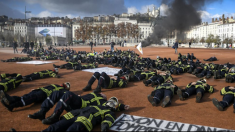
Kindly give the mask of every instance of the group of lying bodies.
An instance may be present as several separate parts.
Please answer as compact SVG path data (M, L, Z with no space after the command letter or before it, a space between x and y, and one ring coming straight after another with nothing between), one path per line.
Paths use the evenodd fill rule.
M49 77L59 77L58 73L58 69L36 72L23 77L19 74L1 74L2 80L0 84L0 96L2 104L11 112L14 108L21 107L37 102L43 102L39 111L33 114L28 115L29 118L42 120L42 124L51 124L45 131L76 131L91 131L94 125L101 122L101 131L108 130L116 118L113 112L116 111L129 109L129 105L119 104L117 98L113 97L108 100L106 96L100 92L102 88L120 88L127 87L129 82L142 81L147 86L150 84L155 87L151 94L147 96L148 101L154 106L157 106L163 99L161 106L165 107L170 105L174 94L177 94L180 100L184 100L190 96L196 94L196 102L201 102L203 95L207 92L214 93L214 88L208 84L205 79L200 78L198 81L189 83L185 89L179 89L173 82L173 78L170 74L179 74L191 71L196 71L201 68L196 66L204 65L209 67L208 64L203 64L199 61L193 62L194 56L189 54L185 56L179 55L179 61L172 61L169 59L157 57L157 60L152 60L149 58L140 58L137 54L132 51L124 51L116 50L116 52L106 51L100 54L80 52L80 54L86 54L84 58L87 60L99 63L104 64L122 67L122 68L113 78L108 76L105 72L99 73L100 72L95 72L90 79L86 87L81 90L88 91L92 90L91 85L98 79L98 85L92 93L83 96L79 96L72 92L70 92L70 83L66 82L61 85L53 84L48 86L42 87L20 97L16 96L9 96L6 92L19 86L22 81L31 81L37 79ZM221 91L221 95L224 96L223 101L219 101L214 98L212 103L220 110L224 110L231 103L234 98L234 87L226 86ZM222 69L225 67L227 71L225 76L233 75L231 64L225 64L223 68L220 64L214 72L223 71ZM56 108L51 116L45 118L46 113L57 103ZM68 62L65 67L73 62L74 58L72 57L68 59L65 58ZM69 112L61 117L60 117L64 109ZM83 57L76 60L81 64ZM53 65L55 67L64 68L64 65L59 66ZM160 72L156 70L165 70L165 72ZM9 76L13 76L10 78L6 78ZM36 78L32 76L37 76Z

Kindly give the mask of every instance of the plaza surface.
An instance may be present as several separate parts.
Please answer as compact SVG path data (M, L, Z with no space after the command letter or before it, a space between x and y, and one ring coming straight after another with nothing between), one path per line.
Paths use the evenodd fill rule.
M233 105L229 106L225 111L220 111L212 104L212 98L216 98L221 101L223 97L219 94L221 89L226 86L234 86L235 83L226 83L224 79L215 80L213 77L207 80L207 84L214 86L215 90L214 94L206 93L200 103L196 103L195 95L184 101L180 101L177 95L174 95L171 106L164 108L160 106L154 107L148 102L147 97L154 89L150 86L146 87L142 82L130 82L126 88L102 89L102 92L107 95L108 98L114 96L118 98L120 102L130 106L130 110L116 113L117 117L123 113L133 115L152 118L185 123L215 127L230 129L235 130L234 120ZM93 73L82 71L76 71L63 69L59 69L59 74L62 78L51 78L41 79L29 82L22 82L20 86L17 88L6 93L12 96L16 95L21 96L29 92L34 89L52 84L61 84L64 82L71 82L71 91L79 95L84 95L92 91L84 92L82 90L86 85ZM11 128L14 128L19 131L40 131L47 128L49 125L43 125L41 121L28 118L28 114L32 114L36 112L40 109L40 104L33 104L29 106L14 109L11 113L0 103L0 131L7 131ZM189 53L194 53L194 56L204 63L203 59L207 59L213 56L215 56L219 59L213 63L223 64L228 62L235 64L234 50L220 49L197 49L181 48L177 50L183 55ZM36 65L17 64L14 62L0 62L0 73L19 73L24 76L35 72L49 69L53 69L52 64ZM156 56L165 57L169 57L173 60L177 60L178 54L174 54L174 49L170 48L157 48L149 47L143 48L144 55L142 55L133 47L122 47L116 46L114 47L123 50L131 49L135 51L143 57L148 57L152 59L156 59ZM172 75L174 79L174 83L183 90L188 83L199 80L198 78L191 74L185 73L181 75ZM10 48L2 48L0 51L0 59L9 59L18 56L27 56L20 54L12 54L13 50ZM90 51L90 47L86 47L72 47L73 49L83 51ZM111 48L106 46L93 48L98 52ZM67 62L56 60L54 60L56 65L64 64ZM47 113L46 118L52 114L55 107L54 107ZM92 131L100 131L100 125L97 125ZM97 84L97 80L92 87L93 91ZM106 67L107 65L99 65L99 67ZM108 67L115 68L110 65L109 64Z

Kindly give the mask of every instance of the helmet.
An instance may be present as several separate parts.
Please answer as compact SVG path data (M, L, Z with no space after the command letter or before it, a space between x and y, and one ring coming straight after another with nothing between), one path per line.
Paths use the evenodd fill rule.
M59 68L54 68L52 71L56 73L57 75L59 70L57 69Z
M198 81L205 82L206 84L206 79L204 78L202 78Z
M128 82L129 78L129 75L124 75L124 77Z
M168 82L173 83L173 80L169 78L165 81Z
M81 63L81 60L78 60L78 63Z
M106 106L113 108L114 109L116 109L117 108L119 103L118 104L118 99L116 97L112 97L107 101Z
M166 74L171 75L170 71L165 71Z
M159 57L160 56L157 56L157 60Z
M235 67L233 67L230 69L230 73L235 73Z
M143 71L144 71L144 67L139 68Z
M70 83L68 82L64 82L66 83L63 83L64 88L68 90L70 90Z

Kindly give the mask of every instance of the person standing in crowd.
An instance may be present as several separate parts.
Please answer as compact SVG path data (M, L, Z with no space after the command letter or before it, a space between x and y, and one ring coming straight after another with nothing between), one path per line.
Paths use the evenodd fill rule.
M28 53L29 50L29 42L26 42L26 47Z
M42 44L40 40L39 43L40 48L42 48Z
M91 40L90 44L91 48L91 52L93 48L93 42Z
M32 52L34 47L34 42L32 41L30 42L31 50Z
M189 42L189 48L191 48L191 42Z
M115 43L112 41L110 45L111 45L111 51L114 51L114 47Z
M178 46L178 41L176 41L174 45L175 53L175 54L179 53L177 52Z
M17 52L18 54L17 47L17 42L15 41L13 41L13 47L14 53Z

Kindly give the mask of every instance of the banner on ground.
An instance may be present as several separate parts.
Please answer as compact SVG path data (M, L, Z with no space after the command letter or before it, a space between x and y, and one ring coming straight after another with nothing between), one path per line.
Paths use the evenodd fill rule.
M121 70L120 69L114 68L104 67L100 67L102 68L87 69L81 70L83 71L90 72L94 73L97 72L101 73L104 72L108 75L110 75L115 76L113 75L117 73Z
M143 117L130 115L126 114L122 114L122 115L118 117L111 127L110 130L117 131L134 131L132 132L139 131L211 131L215 132L218 131L224 131L229 132L231 131L235 132L232 130L225 129L221 128L218 128L206 126L196 125L184 123L169 121L157 119Z
M50 61L26 61L24 62L17 62L17 64L31 64L40 65L45 64L54 63L56 62Z
M137 47L137 48L142 55L143 53L141 42L140 42Z

